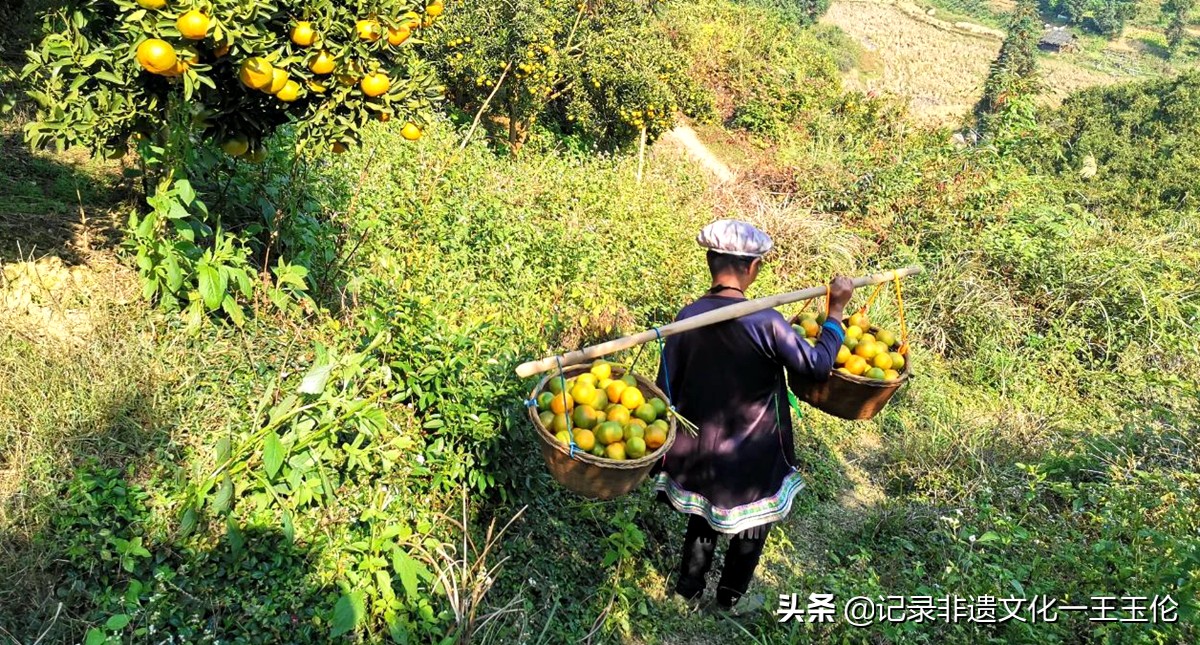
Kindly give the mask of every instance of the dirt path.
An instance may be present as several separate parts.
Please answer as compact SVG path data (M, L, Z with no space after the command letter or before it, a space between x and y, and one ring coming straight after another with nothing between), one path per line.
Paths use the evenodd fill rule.
M670 145L681 147L685 152L687 157L696 162L710 172L716 178L718 183L725 183L734 181L736 177L735 173L722 161L715 156L699 139L695 130L685 124L681 124L661 137L660 141Z

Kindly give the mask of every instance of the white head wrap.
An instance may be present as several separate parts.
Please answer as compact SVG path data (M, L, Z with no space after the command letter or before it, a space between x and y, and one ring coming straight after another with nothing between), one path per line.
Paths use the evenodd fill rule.
M771 250L774 244L768 235L749 223L730 219L716 220L703 228L697 237L698 245L719 253L748 257L761 257Z

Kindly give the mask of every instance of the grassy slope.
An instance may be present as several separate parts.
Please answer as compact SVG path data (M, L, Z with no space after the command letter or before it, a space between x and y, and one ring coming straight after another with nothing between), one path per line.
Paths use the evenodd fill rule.
M535 140L517 160L501 159L478 144L453 157L456 136L443 125L416 146L398 146L395 129L376 128L361 151L335 158L320 168L320 190L333 212L343 211L372 149L379 150L348 226L349 238L365 240L348 266L355 308L336 323L291 325L265 317L244 332L223 330L196 340L110 286L88 296L97 309L84 346L74 349L2 328L0 362L20 369L0 390L0 454L10 455L0 523L2 570L0 626L28 643L55 614L50 585L125 589L111 562L86 573L54 563L71 543L44 534L54 522L84 514L62 485L94 458L154 492L136 515L156 555L171 550L181 475L211 464L211 438L252 428L251 410L276 375L293 385L310 363L313 342L350 349L373 321L386 320L398 337L395 356L444 370L453 385L437 396L487 419L461 427L475 440L492 441L491 460L475 468L501 481L507 497L474 499L469 512L477 527L529 505L493 558L507 557L484 609L507 608L486 633L495 642L577 642L596 625L607 640L656 643L781 642L836 636L907 642L1045 641L1047 631L907 625L860 631L837 625L781 627L765 609L742 624L687 609L663 597L677 557L682 519L654 505L646 491L612 502L589 502L562 492L547 477L516 402L528 386L510 375L513 362L666 321L706 283L691 238L717 202L729 215L743 212L742 195L709 189L700 171L668 155L652 155L643 184L633 183L636 160L581 158ZM753 180L788 186L789 203L743 214L770 228L781 248L756 291L763 293L820 282L831 272L855 272L921 261L929 274L907 286L905 300L920 374L876 422L845 424L807 410L797 442L810 490L769 546L754 592L770 601L777 593L898 594L1011 594L1021 584L1027 594L1158 593L1166 584L1196 528L1196 427L1195 379L1180 356L1200 350L1182 339L1195 338L1196 214L1095 214L1073 207L1073 195L1044 176L944 144L946 136L881 125L870 103L801 115L806 126L760 148L729 137ZM162 561L177 576L157 601L159 620L219 615L217 628L194 627L225 638L323 639L310 614L330 611L335 580L354 559L352 545L361 527L332 508L297 519L299 547L284 546L272 518L254 520L253 558L234 557L218 526ZM684 51L735 104L755 95L755 66L809 65L755 32L788 33L786 24L765 9L748 25L733 4L712 0L669 14ZM1058 637L1133 637L1145 631L1071 620L1058 625ZM395 508L387 521L406 523L454 497L424 492ZM60 617L47 640L78 639L89 620L78 601ZM405 436L423 437L401 404L387 414ZM121 507L100 506L86 515L95 527L111 528ZM873 316L892 326L897 311L883 296ZM616 566L601 566L605 553L631 550ZM258 586L257 563L282 586ZM346 490L345 508L355 508L357 492ZM426 463L448 457L426 447ZM638 365L652 371L653 348Z

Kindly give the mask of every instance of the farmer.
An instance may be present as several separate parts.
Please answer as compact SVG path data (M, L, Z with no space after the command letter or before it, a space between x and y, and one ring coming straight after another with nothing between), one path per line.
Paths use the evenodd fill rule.
M658 376L658 388L669 391L678 412L699 427L696 438L681 432L655 473L654 484L660 499L689 516L675 591L690 602L702 598L718 534L732 535L716 592L717 604L728 611L748 589L771 526L786 516L796 495L805 484L795 467L792 427L784 375L791 382L828 379L844 334L838 322L854 288L849 278L835 277L830 286L828 317L815 347L809 347L777 310L769 309L667 338L663 365ZM749 223L721 219L703 228L696 240L706 251L713 284L706 294L682 309L676 321L745 301L745 291L757 278L764 255L773 247L771 238Z

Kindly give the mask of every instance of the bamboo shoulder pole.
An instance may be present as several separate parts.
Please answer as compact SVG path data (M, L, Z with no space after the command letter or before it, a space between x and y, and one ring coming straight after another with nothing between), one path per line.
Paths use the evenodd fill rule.
M827 294L828 287L824 285L802 290L755 299L724 307L660 327L624 337L615 339L558 356L552 356L519 365L516 369L517 376L528 377L557 368L559 360L564 367L588 361L655 340L710 325L734 319L760 311ZM856 289L881 283L921 273L922 269L918 265L855 278L851 281Z

